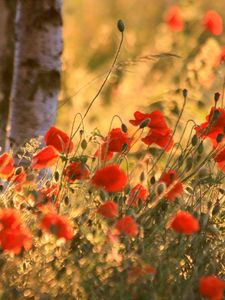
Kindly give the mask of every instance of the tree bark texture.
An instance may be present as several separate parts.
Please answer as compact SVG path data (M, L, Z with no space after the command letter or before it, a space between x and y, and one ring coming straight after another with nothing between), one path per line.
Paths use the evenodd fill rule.
M9 109L9 102L12 80L13 65L14 47L14 23L16 7L16 0L0 0L0 11L1 15L0 20L0 146L3 152L5 148L6 135L6 131L8 119Z
M11 95L10 114L10 126L9 139L11 144L17 147L23 144L30 139L44 134L47 130L54 122L56 114L57 104L60 85L61 57L63 44L62 41L62 0L18 0L16 15L16 36L13 79Z

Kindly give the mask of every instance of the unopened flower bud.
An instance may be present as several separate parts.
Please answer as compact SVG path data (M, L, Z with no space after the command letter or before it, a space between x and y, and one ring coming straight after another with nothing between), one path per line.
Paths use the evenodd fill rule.
M191 144L192 142L192 146L194 146L198 143L198 139L197 135L195 135L192 137Z
M187 89L183 89L183 96L186 98L188 95L188 90Z
M126 125L124 123L123 125L122 123L121 128L124 133L127 133L128 129Z
M217 143L220 143L223 139L224 135L220 133L219 133L216 138Z
M218 101L220 97L220 93L218 92L217 91L214 95L214 101L217 102L218 102Z
M159 185L157 187L157 193L158 195L162 194L165 190L166 188L166 184L164 183L159 183Z
M139 129L140 128L141 129L147 126L151 120L152 119L148 118L144 120L140 123Z
M125 28L124 22L120 19L119 21L118 19L117 26L117 27L120 32L124 32Z

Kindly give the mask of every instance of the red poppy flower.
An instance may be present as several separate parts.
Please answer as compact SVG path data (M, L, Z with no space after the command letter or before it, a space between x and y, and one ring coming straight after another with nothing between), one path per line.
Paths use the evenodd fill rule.
M97 170L91 180L92 184L96 186L97 187L101 188L108 192L118 192L122 191L126 184L128 179L124 171L121 170L118 165L109 165L101 169Z
M56 148L60 153L67 152L69 147L69 152L72 152L73 148L73 143L67 134L61 130L53 126L46 132L45 137L45 142L48 147L50 145Z
M183 192L183 187L182 183L178 181L177 174L172 170L171 170L168 172L163 173L159 181L159 182L163 182L165 183L168 190L168 192L166 192L165 197L166 199L171 201L173 200Z
M13 209L7 208L5 208L0 210L0 230L10 229L14 229L20 227L21 223L21 221L20 217L17 212Z
M0 233L0 245L4 251L11 252L15 254L19 254L21 251L23 247L26 251L30 249L32 245L32 236L29 230L22 227L18 227L20 228L2 230Z
M222 300L223 298L223 291L225 288L225 282L215 276L211 275L212 276L204 276L200 278L199 285L200 293L202 296L207 298L211 300Z
M175 216L171 222L170 227L175 231L179 233L181 233L189 235L197 232L198 230L199 232L199 224L197 220L189 213L185 211L179 211Z
M4 179L6 179L11 176L14 170L14 161L12 155L6 152L0 156L0 177Z
M130 123L135 126L140 126L143 121L149 119L149 123L147 125L150 129L150 130L146 137L142 138L142 141L146 144L150 146L150 145L155 144L162 148L164 148L168 152L171 148L173 144L173 140L172 138L171 131L168 127L165 121L163 114L158 110L157 110L150 113L145 114L138 111L137 110L134 114L135 120L130 120Z
M59 238L63 238L67 240L69 240L73 239L74 234L73 233L73 229L66 218L55 213L47 213L43 218L41 222L41 228L49 232L54 234Z
M205 13L203 20L203 24L206 30L210 32L214 35L220 35L223 31L223 22L222 18L216 11L210 10Z
M88 178L89 176L89 171L86 165L83 163L79 161L76 161L68 165L64 171L64 176L66 180L70 183L72 183L76 180L83 180Z
M166 15L165 21L168 26L169 26L172 31L179 32L183 30L184 28L184 24L183 19L182 17L180 8L176 6L172 6L168 11Z
M129 149L131 141L131 140L128 136L128 134L122 131L121 128L115 128L113 129L112 129L107 138L106 144L108 144L108 151L115 152L122 152L123 150L124 145L127 145L128 149Z
M117 203L116 203L113 201L109 200L104 203L98 208L97 212L106 218L113 219L117 217L118 215L118 207Z
M142 122L148 119L149 119L149 121L147 125L149 128L160 131L167 131L168 128L163 115L161 111L157 110L150 113L144 113L137 111L134 114L135 120L131 120L129 121L132 125L136 126L140 126Z
M104 142L106 143L103 143L101 146L100 144L100 148L95 152L94 156L99 158L101 160L106 160L106 161L111 159L113 156L113 152L111 151L109 151L108 147L108 143Z
M134 206L133 207L138 205L138 201L141 200L142 203L144 203L147 197L147 189L142 186L144 185L138 184L132 188L129 195L128 201L128 205Z
M138 233L139 232L137 223L135 221L131 216L126 216L122 218L116 223L115 228L121 233L123 233L130 236L136 236Z
M206 116L206 122L203 123L198 126L195 127L196 133L197 133L199 137L204 138L209 137L214 146L217 146L217 138L218 134L224 134L225 122L225 109L223 108L216 107L212 107L209 115Z
M17 254L21 252L22 246L25 250L29 250L32 245L32 237L30 231L24 227L18 214L14 209L9 209L5 208L0 210L0 245L3 250Z
M33 156L32 165L32 167L36 169L40 169L52 166L53 165L54 165L59 157L59 152L52 146L46 146L46 147L42 149Z
M149 146L153 144L155 144L162 148L167 152L171 149L173 145L173 141L170 128L169 130L168 128L167 133L160 133L160 131L154 130L150 130L147 136L141 139L143 142Z

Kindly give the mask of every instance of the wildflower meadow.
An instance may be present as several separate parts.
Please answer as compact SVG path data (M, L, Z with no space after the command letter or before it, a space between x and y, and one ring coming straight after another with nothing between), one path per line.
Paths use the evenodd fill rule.
M195 77L189 64L189 79L181 86L181 78L189 61L184 58L177 71L171 66L170 80L166 84L173 87L173 113L168 113L168 106L156 99L155 104L139 108L144 99L137 93L132 96L137 99L132 111L114 103L115 114L109 118L98 106L109 83L115 85L113 95L118 95L120 86L109 80L125 65L119 63L128 28L123 20L119 20L113 30L117 33L117 46L109 68L83 111L73 113L72 124L68 130L63 129L63 122L50 127L43 136L35 137L19 148L13 148L0 154L0 267L1 271L0 290L0 299L81 300L223 300L225 287L225 135L224 80L218 81L218 72L225 78L225 48L218 46L219 51L206 54L212 59L210 70L201 71ZM219 11L207 10L199 21L190 24L202 31L200 45L210 43L224 33L223 20ZM163 24L173 36L174 40L186 30L190 30L180 8L172 5L164 15ZM162 53L159 58L155 55L150 58L157 61L147 76L157 82L157 68L164 68L160 64ZM88 121L96 111L104 121L104 128L91 126ZM189 47L186 57L193 58L201 54L202 48L197 44L193 52ZM198 115L193 98L193 86L198 96ZM178 59L173 52L164 54L165 59ZM212 82L216 82L216 90L207 89ZM140 56L138 60L149 61L149 57ZM204 100L208 105L200 106Z

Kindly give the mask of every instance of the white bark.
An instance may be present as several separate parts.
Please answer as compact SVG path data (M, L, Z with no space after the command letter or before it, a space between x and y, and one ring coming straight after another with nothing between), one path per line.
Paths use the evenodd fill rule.
M6 130L8 118L9 106L9 101L12 79L13 60L14 48L14 21L16 4L16 0L0 0L0 10L1 14L0 21L0 146L2 151L4 151L6 138Z
M9 139L12 145L19 146L23 144L31 138L43 135L54 122L56 113L58 96L60 87L61 56L62 50L62 17L61 13L62 5L62 0L18 0L16 16L16 38L14 64L13 81L11 95L10 120L10 126Z

